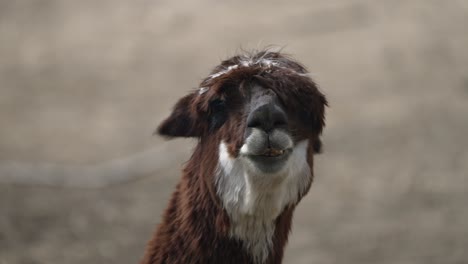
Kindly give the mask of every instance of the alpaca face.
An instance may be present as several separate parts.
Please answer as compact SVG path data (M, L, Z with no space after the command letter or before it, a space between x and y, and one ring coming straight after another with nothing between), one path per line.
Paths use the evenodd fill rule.
M273 87L255 82L245 83L237 88L229 88L229 94L217 98L223 98L222 109L218 106L217 113L224 113L214 119L222 124L215 134L218 135L219 153L218 171L216 175L217 192L234 220L238 214L262 216L270 220L275 218L286 206L295 204L308 191L313 175L313 153L319 151L320 141L317 133L304 118L309 108L300 108L294 98L294 93L280 93ZM314 98L309 99L312 103Z
M297 159L296 155L292 155L299 143L305 141L307 146L309 141L314 136L309 135L306 126L302 125L300 118L286 107L275 91L255 83L251 83L244 86L239 95L237 106L233 106L232 119L228 114L223 117L227 120L222 120L226 129L220 129L221 146L220 153L226 151L227 156L233 159L238 159L243 169L251 175L258 175L257 183L267 186L277 184L283 180L288 170L295 161L290 158ZM307 151L304 151L302 160L306 161ZM230 112L226 109L219 112Z

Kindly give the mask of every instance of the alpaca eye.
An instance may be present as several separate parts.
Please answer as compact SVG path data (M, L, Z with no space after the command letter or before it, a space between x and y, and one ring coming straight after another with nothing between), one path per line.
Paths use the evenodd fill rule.
M211 115L210 116L210 130L215 130L222 126L226 120L227 118L226 104L224 100L218 99L216 99L210 102Z
M226 105L224 100L218 99L216 99L210 102L210 107L213 113L219 112L224 110Z

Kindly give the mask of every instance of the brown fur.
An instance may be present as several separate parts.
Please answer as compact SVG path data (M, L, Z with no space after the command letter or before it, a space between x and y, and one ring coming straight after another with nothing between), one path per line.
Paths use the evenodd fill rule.
M254 60L260 58L272 59L279 62L281 67L264 67L260 65L238 68L216 78L207 78L201 83L201 87L208 87L207 92L201 95L196 91L182 98L176 105L170 117L161 124L158 130L159 134L171 137L198 137L198 143L190 159L184 169L182 178L176 188L164 214L163 220L149 244L141 264L231 263L236 264L242 263L253 264L253 259L245 249L242 242L229 236L229 218L216 192L214 177L218 162L218 149L221 139L228 144L230 154L236 158L242 145L245 126L245 115L243 111L244 95L250 83L257 83L274 91L287 109L295 141L310 139L307 161L313 172L313 154L319 150L321 145L319 137L324 125L324 108L327 103L325 97L320 93L315 84L306 74L305 68L285 55L274 52L263 51L249 56ZM293 212L296 204L291 204L275 219L275 230L273 238L273 247L266 263L271 264L282 263L283 253L291 225ZM215 68L212 75L228 67L242 62L243 56L237 56L223 62Z

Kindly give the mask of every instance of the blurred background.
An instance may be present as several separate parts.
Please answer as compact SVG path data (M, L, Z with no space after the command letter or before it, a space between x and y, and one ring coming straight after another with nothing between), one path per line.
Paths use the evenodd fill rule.
M137 263L179 177L181 169L195 142L181 139L166 141L151 134L178 98L197 86L201 79L222 59L235 54L240 48L251 49L276 44L306 65L330 101L324 135L324 153L316 159L316 179L311 191L297 209L284 263L298 264L371 263L395 264L430 263L468 263L468 1L404 0L382 1L360 0L234 1L104 0L100 1L44 0L0 0L0 264L79 263Z

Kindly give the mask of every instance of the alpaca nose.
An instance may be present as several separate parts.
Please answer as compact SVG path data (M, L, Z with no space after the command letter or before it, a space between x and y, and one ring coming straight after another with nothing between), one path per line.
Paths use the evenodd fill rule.
M274 103L267 103L258 107L253 111L249 115L247 119L247 127L252 128L257 128L262 130L268 133L274 129L279 128L283 128L287 126L287 117L285 113L281 107Z

